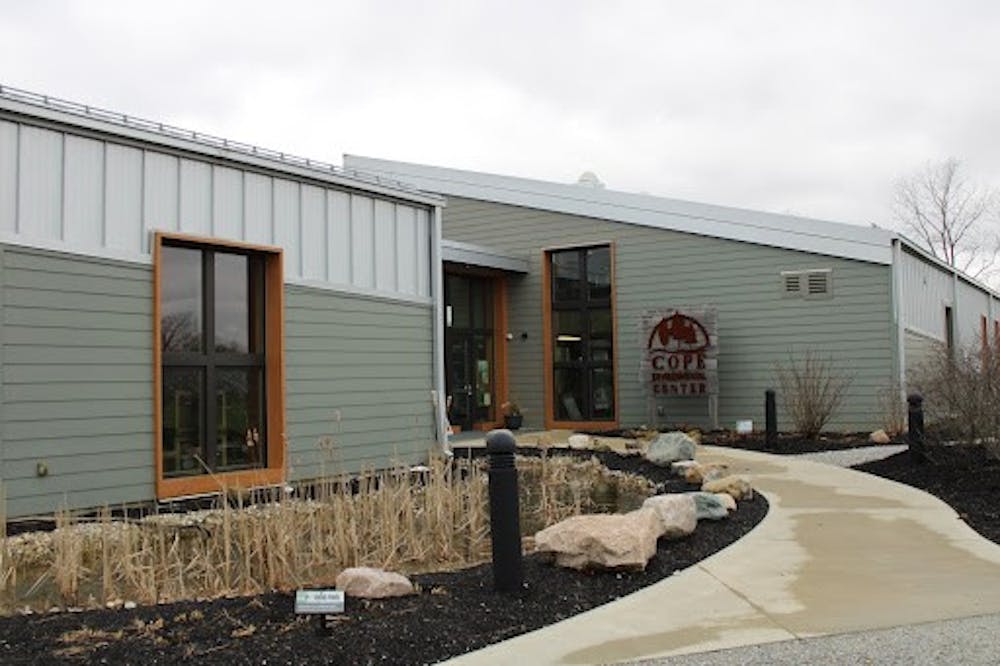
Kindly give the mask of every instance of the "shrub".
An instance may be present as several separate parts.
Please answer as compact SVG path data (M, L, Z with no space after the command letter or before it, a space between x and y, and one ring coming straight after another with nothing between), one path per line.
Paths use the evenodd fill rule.
M793 423L796 431L806 437L816 437L839 407L851 382L851 377L834 372L831 358L821 359L812 352L807 352L804 358L797 362L790 359L787 364L776 364L776 373L780 389L782 402L786 413Z
M907 428L907 404L899 381L895 380L887 386L879 389L877 399L882 429L889 435L899 435L905 432Z
M928 445L951 439L984 443L994 456L1000 455L1000 346L978 342L955 350L950 350L944 345L938 345L915 373L913 387L923 395L925 416L929 431Z

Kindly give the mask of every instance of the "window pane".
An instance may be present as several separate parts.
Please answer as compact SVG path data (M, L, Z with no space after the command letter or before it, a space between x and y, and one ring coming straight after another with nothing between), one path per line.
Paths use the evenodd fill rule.
M579 310L559 311L553 311L553 326L555 338L555 351L554 358L555 362L580 362L584 360L584 346L583 342L584 328L583 316Z
M202 314L203 310L202 294L203 290L202 255L201 250L164 245L161 249L161 339L162 350L172 352L186 351L201 352L203 332Z
M259 368L229 368L216 370L216 399L218 436L216 451L215 469L230 469L262 466L265 462L263 452L266 446L263 422L263 388L262 373Z
M204 430L204 412L202 402L204 379L203 370L195 368L178 368L164 367L163 371L162 388L162 424L163 468L164 476L176 476L200 474L204 473L202 462L207 462L202 434Z
M558 301L575 301L580 299L582 295L580 281L581 277L580 254L578 250L555 252L551 254L553 282L553 300Z
M472 295L472 324L474 328L491 328L493 319L492 314L492 281L481 279L471 279Z
M613 372L611 368L595 368L592 372L592 404L593 412L592 417L596 419L612 419L614 415L614 393Z
M214 267L215 287L214 302L215 324L215 351L246 354L249 350L249 278L248 263L246 255L216 253Z
M611 272L610 251L608 247L587 249L587 280L590 300L603 299L609 299L611 294Z
M448 305L452 308L452 317L451 326L455 328L469 328L471 321L469 310L469 282L467 278L461 276L451 275L447 275L447 282L448 289L447 294Z
M559 368L554 370L555 406L557 420L579 421L584 420L583 381L584 377L583 370L575 368Z
M612 332L611 313L609 309L589 309L589 320L591 344L591 351L590 360L595 362L604 361L610 361L612 357Z

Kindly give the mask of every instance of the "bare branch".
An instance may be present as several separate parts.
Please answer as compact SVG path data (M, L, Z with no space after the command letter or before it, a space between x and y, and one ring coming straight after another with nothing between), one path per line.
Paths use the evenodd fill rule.
M1000 194L996 188L980 186L968 178L960 161L950 158L938 164L928 164L920 171L898 180L895 186L895 198L894 211L897 223L906 232L912 233L934 256L972 276L987 279L1000 267Z

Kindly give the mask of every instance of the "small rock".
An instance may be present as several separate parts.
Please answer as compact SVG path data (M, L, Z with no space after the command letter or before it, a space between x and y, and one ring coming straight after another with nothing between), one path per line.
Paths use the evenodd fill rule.
M883 445L888 444L892 441L890 437L883 429L879 429L870 433L869 437L869 441L874 444Z
M688 483L701 484L708 481L722 478L728 474L728 465L721 463L700 464L696 464L687 468L684 473L684 478Z
M568 444L570 449L582 450L591 448L591 437L583 434L573 434L568 437Z
M400 574L369 567L353 567L342 570L336 578L336 588L349 596L368 599L393 597L410 595L415 593L413 585L409 579Z
M685 494L669 494L665 495L657 495L646 499L641 507L655 509L662 523L662 530L660 536L667 539L677 539L691 534L697 526L697 512L694 499Z
M522 539L522 553L530 553L534 552L536 548L535 543L534 537L530 536L523 536Z
M726 507L728 511L732 512L737 510L737 503L735 499L730 495L726 493L715 493L716 496L720 501Z
M669 466L674 462L685 460L694 460L696 442L684 432L674 431L659 435L650 445L645 455L646 459L659 466Z
M685 477L688 470L699 465L700 464L693 460L684 460L671 463L671 469L674 474L678 476Z
M648 561L656 552L656 543L663 525L659 516L654 509L641 509L625 514L591 514L574 516L544 529L535 535L536 551L555 554L556 565L582 570L626 568L640 570L644 569Z
M700 430L695 429L693 430L689 430L686 434L694 441L696 445L700 445L702 441L702 434Z
M753 495L753 490L748 480L740 476L732 475L723 478L705 482L702 486L702 491L712 493L726 493L737 500L752 499Z
M715 493L697 492L685 493L694 499L696 510L696 516L698 520L717 520L728 517L729 513L726 505Z
M126 610L131 610L136 608L137 607L137 603L133 601L125 601L122 607Z

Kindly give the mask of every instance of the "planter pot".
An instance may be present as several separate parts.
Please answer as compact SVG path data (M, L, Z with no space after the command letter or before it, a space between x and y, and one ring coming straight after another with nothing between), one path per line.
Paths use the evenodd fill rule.
M506 428L510 430L517 430L521 428L523 419L523 415L519 414L515 415L508 415L504 417L504 423Z

